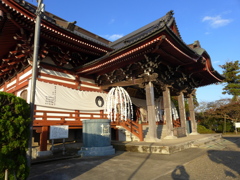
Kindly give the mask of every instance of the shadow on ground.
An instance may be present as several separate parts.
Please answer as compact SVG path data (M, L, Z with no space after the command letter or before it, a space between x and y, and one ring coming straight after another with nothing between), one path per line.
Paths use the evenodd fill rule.
M238 151L221 151L212 150L208 151L208 156L210 159L212 161L218 164L222 164L227 167L236 172L240 175L240 161L239 163L240 157L240 152ZM231 172L227 170L225 170L225 172L226 176L230 176L235 178L235 175Z
M164 178L168 177L170 179L177 180L181 179L188 180L194 178L200 179L209 175L211 176L211 175L215 174L215 171L220 170L218 173L221 178L223 178L238 179L240 174L240 148L239 150L240 144L240 138L238 137L223 137L223 139L225 147L223 150L207 150L207 154L206 159L202 158L198 159L199 162L195 162L190 165L196 165L199 163L203 163L199 161L204 161L205 159L205 164L202 164L202 166L206 165L205 168L208 169L208 172L213 172L209 174L204 174L204 168L202 169L198 169L199 173L197 177L196 174L191 174L194 172L192 167L188 165L184 166L185 165L179 165L172 171L171 176L165 176ZM213 162L209 165L213 167L206 166L210 163L208 162ZM200 173L203 172L203 174ZM217 168L219 169L214 169Z
M112 155L101 157L80 157L68 159L49 162L46 161L45 163L37 164L32 165L30 175L28 179L29 180L69 180L77 177L84 173L89 171L93 168L116 156L120 155L123 152L118 152L114 155ZM78 170L75 169L78 168Z
M193 179L207 179L214 175L221 176L222 179L230 178L234 179L238 179L240 174L240 152L239 148L240 142L240 137L227 137L225 142L226 148L223 150L211 149L191 148L178 153L176 153L169 155L161 155L149 153L124 153L124 151L117 151L115 155L96 157L86 157L62 160L55 162L49 162L36 165L33 166L29 180L54 180L85 179L119 179L123 180L148 179L153 179L162 180L171 179L175 180L182 179L186 180Z
M179 180L180 179L189 180L189 176L190 177L188 173L186 171L184 166L180 165L178 166L174 169L174 170L171 175L173 180Z

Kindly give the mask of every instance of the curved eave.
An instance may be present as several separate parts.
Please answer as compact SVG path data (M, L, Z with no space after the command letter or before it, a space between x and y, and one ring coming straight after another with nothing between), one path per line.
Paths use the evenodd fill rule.
M210 55L208 54L206 50L203 49L202 56L206 62L205 65L206 72L207 72L209 77L208 79L210 83L210 81L213 82L208 84L211 84L220 82L225 78L219 74L213 67L211 61ZM207 85L207 83L204 84Z
M206 86L206 85L215 84L221 82L224 78L221 76L215 71L209 71L207 68L206 70L200 73L196 74L195 73L195 78L196 76L199 80L200 78L201 83L197 86L199 87Z
M137 59L136 57L143 56L144 52L151 52L151 51L161 39L161 37L156 37L156 38L150 41L146 42L142 41L142 42L131 46L120 49L119 49L100 58L81 67L75 70L80 74L93 74L102 71L109 68L111 69L115 67L115 68L119 68L118 64L122 65L121 66L125 65L131 61L132 64ZM135 56L135 60L134 59Z
M186 52L189 56L195 59L195 63L191 64L190 62L190 66L192 67L193 71L189 70L187 70L188 73L194 77L201 80L202 83L198 87L203 86L220 82L225 78L219 74L213 67L211 61L210 56L207 52L206 50L201 48L202 50L200 53L191 48L187 45L172 32L171 29L168 28L167 30L175 40L175 41L172 42L177 42L182 45L178 47L183 47L182 52ZM200 62L205 59L205 63Z
M223 78L218 72L213 69L210 62L210 57L206 51L203 52L202 55L198 54L180 41L176 41L176 39L171 36L164 31L160 34L156 34L159 36L151 36L151 38L155 37L155 39L151 39L148 36L146 39L124 47L120 49L116 50L108 55L101 58L89 64L81 69L81 71L78 70L80 74L101 74L107 71L110 71L115 68L115 69L119 68L123 65L126 65L126 62L123 62L123 58L125 60L130 59L131 56L136 57L136 54L140 54L144 50L143 48L151 49L151 53L156 53L161 55L159 56L168 61L163 63L169 65L173 67L181 67L182 72L192 77L201 81L199 87L214 83L221 82ZM205 58L207 63L204 64L200 61ZM129 61L128 64L133 63L133 61ZM120 63L120 65L117 64Z
M174 66L178 66L186 64L191 64L196 63L200 56L193 51L185 44L181 41L176 39L176 37L169 31L167 26L164 27L145 37L133 42L126 45L121 48L115 50L102 57L84 65L75 69L81 74L83 73L92 74L98 72L96 71L101 71L105 68L110 67L112 63L114 65L117 61L123 58L128 59L126 58L135 54L139 53L143 50L143 46L145 48L153 49L151 51L155 53L164 54L167 59L168 55L172 57L170 63Z

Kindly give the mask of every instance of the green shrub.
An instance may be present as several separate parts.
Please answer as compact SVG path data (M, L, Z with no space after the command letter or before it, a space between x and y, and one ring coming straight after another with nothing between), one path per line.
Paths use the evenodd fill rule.
M235 129L232 122L228 121L226 123L226 132L234 132ZM221 122L218 126L216 131L219 132L223 133L224 129L224 122Z
M207 133L213 133L213 131L209 129L208 130L205 126L201 125L198 125L197 128L197 132L200 133L204 133L202 134Z
M4 175L5 169L8 169L9 175L8 174L9 179L27 179L29 173L29 169L27 166L26 151L27 151L29 135L30 112L30 108L24 99L16 97L12 94L7 93L3 92L0 92L0 151L0 179L4 179Z

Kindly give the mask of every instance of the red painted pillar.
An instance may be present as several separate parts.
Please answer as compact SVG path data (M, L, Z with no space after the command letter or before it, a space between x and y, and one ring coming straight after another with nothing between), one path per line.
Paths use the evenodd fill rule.
M49 127L47 126L43 126L42 129L42 131L40 135L40 151L47 151L47 143L49 132Z

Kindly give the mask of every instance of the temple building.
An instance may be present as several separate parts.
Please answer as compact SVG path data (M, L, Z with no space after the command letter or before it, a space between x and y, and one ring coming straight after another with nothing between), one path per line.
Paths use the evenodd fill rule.
M213 68L209 54L203 49L198 40L187 46L182 39L172 11L168 11L164 16L129 34L113 42L107 40L76 25L76 22L69 22L48 12L43 13L41 22L40 39L35 102L35 112L33 124L34 141L40 144L40 151L46 151L49 138L49 130L51 125L69 125L69 140L81 140L82 119L106 119L110 117L106 112L107 97L112 88L119 88L120 93L129 95L132 102L131 116L123 116L123 111L116 106L111 123L112 139L123 141L142 141L155 142L164 139L170 139L197 134L197 125L194 112L194 93L197 88L223 81L223 77ZM29 102L31 89L32 66L34 42L34 33L36 13L36 7L22 0L0 0L0 91L8 92L25 99ZM120 94L118 97L120 103L124 103ZM172 101L174 96L177 104Z

